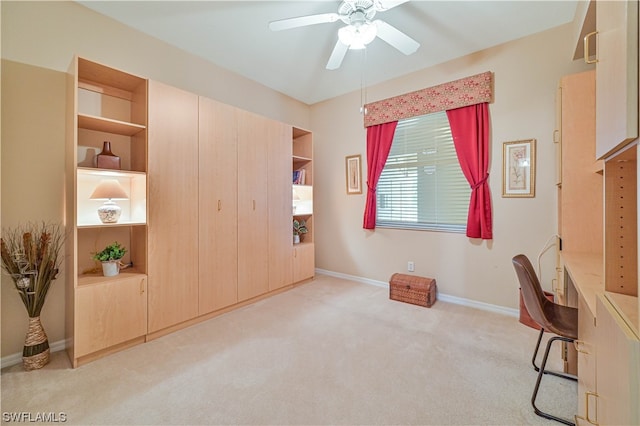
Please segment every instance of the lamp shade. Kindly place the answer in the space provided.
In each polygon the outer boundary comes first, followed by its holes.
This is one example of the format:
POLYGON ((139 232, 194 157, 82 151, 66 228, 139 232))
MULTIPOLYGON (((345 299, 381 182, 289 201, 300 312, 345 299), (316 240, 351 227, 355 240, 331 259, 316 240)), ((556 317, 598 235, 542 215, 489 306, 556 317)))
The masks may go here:
POLYGON ((127 199, 129 198, 126 192, 119 182, 115 179, 104 179, 97 185, 90 197, 90 199, 127 199))
POLYGON ((124 189, 116 179, 103 179, 96 187, 90 197, 90 199, 99 200, 106 200, 104 204, 98 208, 98 215, 102 223, 108 224, 117 223, 121 214, 121 208, 112 200, 117 199, 129 199, 124 189))

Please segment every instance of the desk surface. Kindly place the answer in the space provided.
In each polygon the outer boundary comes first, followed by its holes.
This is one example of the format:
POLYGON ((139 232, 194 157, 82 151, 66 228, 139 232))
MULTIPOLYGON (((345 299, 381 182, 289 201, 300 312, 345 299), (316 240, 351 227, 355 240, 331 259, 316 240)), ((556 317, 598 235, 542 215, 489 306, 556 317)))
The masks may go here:
POLYGON ((568 252, 563 251, 561 254, 565 267, 579 295, 583 298, 592 314, 595 318, 596 312, 596 305, 597 295, 604 293, 605 289, 603 274, 603 254, 568 252))
POLYGON ((634 333, 637 339, 640 339, 640 314, 639 316, 640 306, 637 297, 606 291, 605 296, 623 319, 624 321, 634 333))
POLYGON ((640 304, 637 297, 631 296, 605 291, 603 275, 603 255, 590 253, 562 252, 561 255, 566 269, 576 290, 586 303, 594 318, 596 317, 596 302, 598 294, 604 294, 619 314, 638 337, 640 338, 640 304))

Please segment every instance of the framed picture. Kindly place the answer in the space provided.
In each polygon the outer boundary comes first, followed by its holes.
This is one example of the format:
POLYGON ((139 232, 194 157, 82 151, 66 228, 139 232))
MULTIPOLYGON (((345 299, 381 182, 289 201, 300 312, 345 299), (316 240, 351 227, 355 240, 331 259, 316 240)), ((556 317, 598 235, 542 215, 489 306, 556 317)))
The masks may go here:
POLYGON ((503 143, 503 184, 502 197, 535 197, 535 171, 536 141, 534 138, 529 140, 522 140, 503 143))
POLYGON ((361 182, 362 178, 361 169, 361 155, 352 155, 346 157, 345 161, 346 165, 346 189, 347 195, 362 194, 362 186, 361 182))

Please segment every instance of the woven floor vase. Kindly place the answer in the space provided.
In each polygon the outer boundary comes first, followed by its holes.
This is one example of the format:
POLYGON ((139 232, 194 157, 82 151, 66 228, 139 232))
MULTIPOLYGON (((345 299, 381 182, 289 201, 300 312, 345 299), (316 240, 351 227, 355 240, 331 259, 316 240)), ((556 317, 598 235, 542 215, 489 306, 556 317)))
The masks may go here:
POLYGON ((25 340, 25 343, 23 351, 23 365, 26 370, 33 370, 42 368, 49 362, 50 356, 50 350, 47 336, 43 328, 39 317, 30 317, 28 329, 25 340))

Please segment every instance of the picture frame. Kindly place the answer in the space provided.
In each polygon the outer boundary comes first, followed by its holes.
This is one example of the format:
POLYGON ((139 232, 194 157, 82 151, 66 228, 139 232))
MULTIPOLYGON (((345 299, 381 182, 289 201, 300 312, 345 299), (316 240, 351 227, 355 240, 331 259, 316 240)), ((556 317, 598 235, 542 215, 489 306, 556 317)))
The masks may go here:
POLYGON ((510 198, 535 197, 535 181, 536 159, 536 140, 533 139, 503 142, 503 174, 502 197, 510 198))
POLYGON ((346 191, 347 195, 362 194, 362 178, 361 159, 361 155, 356 155, 346 156, 345 160, 346 174, 346 191))

